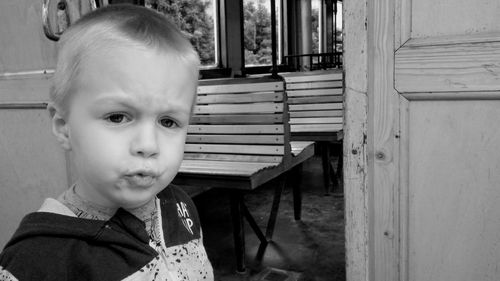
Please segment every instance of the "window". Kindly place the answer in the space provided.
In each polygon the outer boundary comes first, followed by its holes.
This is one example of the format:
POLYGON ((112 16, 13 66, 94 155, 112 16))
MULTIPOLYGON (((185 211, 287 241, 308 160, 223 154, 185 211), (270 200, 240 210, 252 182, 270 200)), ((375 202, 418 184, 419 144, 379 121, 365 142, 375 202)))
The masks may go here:
MULTIPOLYGON (((272 65, 272 47, 271 4, 271 0, 243 0, 244 18, 244 46, 245 66, 251 66, 272 65)), ((280 32, 281 21, 279 17, 280 13, 279 1, 276 1, 276 35, 280 32)), ((280 58, 280 48, 277 48, 278 53, 276 57, 280 58)), ((278 46, 280 42, 276 42, 278 46)), ((278 34, 276 37, 279 38, 278 34)))
POLYGON ((181 29, 191 42, 194 47, 198 52, 202 66, 211 67, 218 65, 218 56, 217 29, 216 25, 217 21, 217 7, 216 0, 145 0, 145 6, 151 8, 155 9, 164 14, 181 29))
POLYGON ((342 51, 342 1, 333 1, 331 9, 327 7, 324 0, 311 0, 312 8, 311 14, 312 24, 312 38, 313 44, 312 49, 313 53, 340 52, 342 51))
POLYGON ((311 3, 311 16, 312 38, 312 53, 319 53, 323 52, 321 44, 323 40, 322 40, 321 36, 323 35, 320 24, 322 21, 321 5, 322 0, 312 0, 311 3))

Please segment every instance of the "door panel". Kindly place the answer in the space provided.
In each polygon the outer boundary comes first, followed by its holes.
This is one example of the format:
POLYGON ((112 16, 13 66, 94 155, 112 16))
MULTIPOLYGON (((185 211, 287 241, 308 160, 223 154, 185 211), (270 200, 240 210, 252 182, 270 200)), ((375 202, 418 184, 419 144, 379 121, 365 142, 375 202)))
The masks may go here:
POLYGON ((67 186, 66 162, 64 153, 52 136, 49 116, 45 108, 48 98, 51 74, 55 65, 56 43, 45 37, 41 23, 41 1, 25 0, 0 1, 0 142, 0 248, 2 248, 15 230, 24 215, 39 208, 46 197, 54 197, 61 193, 67 186))
POLYGON ((346 129, 344 146, 346 183, 346 231, 347 277, 349 281, 365 280, 376 281, 480 280, 485 281, 500 280, 500 203, 500 148, 500 25, 499 12, 500 2, 492 0, 467 1, 463 0, 366 0, 362 1, 347 1, 344 6, 345 36, 346 129), (363 104, 368 100, 368 111, 365 119, 363 104), (357 75, 367 78, 352 79, 357 75), (366 148, 366 160, 362 154, 366 148))
POLYGON ((23 216, 38 209, 45 198, 50 197, 56 198, 67 186, 66 166, 65 157, 51 133, 48 113, 43 106, 22 107, 0 108, 0 153, 1 157, 0 164, 0 218, 0 244, 2 248, 13 233, 23 216))
POLYGON ((500 172, 500 159, 499 155, 500 133, 496 128, 500 122, 500 100, 464 101, 416 101, 410 102, 409 113, 409 166, 410 176, 408 189, 408 246, 409 280, 499 280, 498 266, 500 249, 500 209, 498 205, 500 198, 500 172))
POLYGON ((13 73, 54 68, 55 62, 56 43, 47 39, 44 34, 41 22, 42 5, 42 1, 24 0, 5 0, 0 2, 0 21, 1 25, 0 32, 0 73, 13 73))
MULTIPOLYGON (((399 175, 394 178, 398 186, 396 193, 400 201, 393 211, 396 215, 399 243, 394 255, 399 268, 399 280, 419 281, 424 280, 500 280, 500 235, 500 209, 497 202, 500 198, 500 152, 498 148, 500 141, 500 75, 500 20, 497 15, 500 10, 500 2, 485 0, 476 1, 428 0, 420 1, 396 0, 395 16, 396 20, 394 35, 401 38, 394 47, 394 86, 399 96, 399 130, 402 135, 398 150, 399 175)), ((379 118, 388 117, 387 113, 380 111, 375 115, 379 118)), ((379 93, 375 100, 383 98, 384 93, 379 93)), ((375 268, 376 273, 385 269, 375 268)))
POLYGON ((411 18, 412 24, 412 38, 431 37, 446 35, 462 35, 478 33, 485 33, 498 31, 500 24, 500 1, 494 0, 442 0, 438 1, 432 0, 421 0, 417 1, 411 1, 412 5, 412 15, 415 15, 411 18))

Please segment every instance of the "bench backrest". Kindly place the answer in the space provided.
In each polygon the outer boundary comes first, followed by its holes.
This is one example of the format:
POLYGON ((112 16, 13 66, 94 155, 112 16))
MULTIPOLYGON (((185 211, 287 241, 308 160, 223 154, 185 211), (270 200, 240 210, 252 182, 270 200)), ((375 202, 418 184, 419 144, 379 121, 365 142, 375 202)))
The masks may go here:
POLYGON ((289 140, 290 136, 286 106, 286 98, 283 81, 266 78, 246 78, 236 79, 222 79, 202 80, 198 87, 197 102, 188 132, 186 143, 184 159, 198 159, 220 161, 233 161, 271 163, 281 163, 286 155, 290 155, 290 147, 289 140))
POLYGON ((292 135, 306 133, 335 132, 342 130, 343 124, 343 90, 342 71, 336 70, 329 70, 325 71, 317 71, 286 73, 280 74, 285 81, 285 86, 288 97, 288 102, 290 114, 290 126, 292 135))

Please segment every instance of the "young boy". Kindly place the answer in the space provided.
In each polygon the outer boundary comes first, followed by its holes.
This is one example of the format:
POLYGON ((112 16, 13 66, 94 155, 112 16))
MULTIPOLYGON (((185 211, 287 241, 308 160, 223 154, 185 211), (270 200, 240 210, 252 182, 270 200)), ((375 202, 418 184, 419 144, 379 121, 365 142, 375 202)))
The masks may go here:
POLYGON ((181 189, 169 185, 176 174, 183 158, 183 149, 196 91, 199 59, 192 47, 176 28, 157 12, 141 7, 129 5, 111 5, 87 14, 62 34, 49 110, 54 134, 62 147, 70 153, 77 181, 57 199, 47 199, 39 211, 26 216, 0 256, 0 280, 213 280, 212 268, 203 246, 199 220, 194 204, 181 189))

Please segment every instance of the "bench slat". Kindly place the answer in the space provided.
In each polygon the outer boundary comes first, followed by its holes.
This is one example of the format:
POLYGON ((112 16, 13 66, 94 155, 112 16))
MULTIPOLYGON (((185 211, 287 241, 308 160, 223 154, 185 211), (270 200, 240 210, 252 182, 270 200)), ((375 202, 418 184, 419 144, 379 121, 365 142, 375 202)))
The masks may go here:
POLYGON ((239 145, 217 144, 185 144, 185 152, 199 152, 222 153, 245 154, 270 155, 280 155, 284 154, 284 149, 282 145, 247 145, 239 145))
POLYGON ((197 133, 202 134, 242 134, 246 135, 253 134, 282 134, 284 130, 283 125, 190 125, 188 128, 188 134, 195 134, 197 133))
POLYGON ((305 111, 294 111, 289 113, 291 118, 306 117, 339 117, 343 116, 343 111, 342 109, 338 109, 336 110, 325 110, 305 111))
POLYGON ((188 135, 186 141, 189 143, 245 143, 268 144, 284 144, 284 139, 283 135, 240 135, 236 136, 232 135, 188 135))
POLYGON ((223 104, 203 105, 199 105, 195 106, 194 111, 195 114, 205 114, 212 113, 216 114, 231 113, 266 113, 283 112, 283 104, 279 103, 257 103, 255 104, 223 104))
POLYGON ((343 122, 343 118, 341 117, 327 117, 323 118, 291 118, 290 120, 290 124, 342 124, 343 122))
POLYGON ((324 104, 310 104, 302 105, 304 104, 298 105, 289 105, 289 107, 290 111, 297 111, 316 110, 327 110, 342 109, 344 104, 340 103, 326 103, 324 104))
POLYGON ((305 125, 290 125, 292 133, 299 132, 333 132, 338 131, 343 129, 343 125, 341 124, 319 124, 311 125, 313 124, 309 124, 305 125))
POLYGON ((327 71, 321 71, 299 72, 295 72, 283 74, 284 79, 286 83, 291 83, 304 82, 313 81, 336 80, 342 80, 343 76, 342 71, 334 72, 329 70, 327 71))
POLYGON ((189 160, 184 160, 182 163, 179 171, 183 173, 190 174, 203 174, 210 175, 233 176, 243 176, 247 177, 253 175, 261 170, 273 167, 278 165, 280 163, 276 163, 234 162, 230 161, 226 162, 220 161, 211 161, 189 160))
POLYGON ((219 95, 213 94, 215 95, 206 95, 204 96, 198 95, 197 99, 197 103, 200 104, 225 103, 245 103, 268 102, 272 102, 279 101, 283 100, 283 92, 261 92, 257 93, 253 93, 235 94, 234 93, 219 95))
POLYGON ((343 96, 321 96, 315 97, 317 96, 313 96, 309 97, 291 98, 288 99, 288 103, 291 104, 303 104, 322 103, 344 102, 343 101, 343 96))
POLYGON ((257 114, 250 115, 246 114, 235 114, 213 115, 194 115, 191 119, 190 123, 193 124, 207 123, 230 124, 258 124, 283 123, 283 113, 277 114, 263 114, 255 115, 257 114))
POLYGON ((281 163, 283 157, 281 156, 254 155, 246 155, 224 154, 212 153, 208 154, 192 153, 186 152, 184 155, 184 159, 195 160, 200 160, 223 161, 230 161, 253 162, 276 163, 281 163))
POLYGON ((288 90, 287 92, 288 98, 293 97, 310 96, 315 95, 313 96, 332 95, 343 95, 343 90, 340 86, 339 88, 316 89, 312 89, 294 90, 288 90))
POLYGON ((327 81, 313 82, 295 83, 287 84, 287 86, 286 86, 288 90, 299 89, 305 89, 326 88, 342 88, 343 84, 342 80, 338 81, 327 81))
POLYGON ((202 82, 198 87, 198 94, 211 94, 232 93, 255 92, 262 91, 268 91, 271 89, 275 91, 283 91, 284 87, 283 82, 265 82, 263 83, 258 83, 236 84, 210 85, 205 85, 204 86, 202 82))

